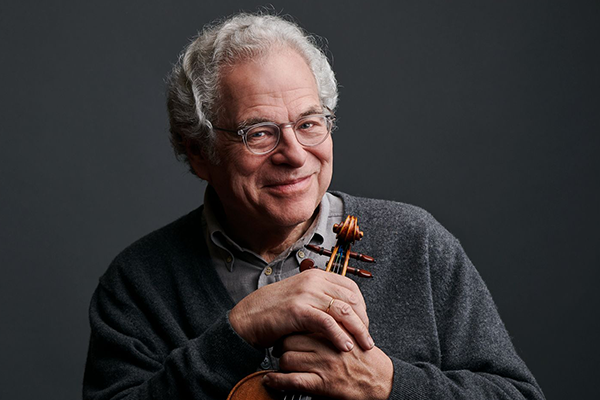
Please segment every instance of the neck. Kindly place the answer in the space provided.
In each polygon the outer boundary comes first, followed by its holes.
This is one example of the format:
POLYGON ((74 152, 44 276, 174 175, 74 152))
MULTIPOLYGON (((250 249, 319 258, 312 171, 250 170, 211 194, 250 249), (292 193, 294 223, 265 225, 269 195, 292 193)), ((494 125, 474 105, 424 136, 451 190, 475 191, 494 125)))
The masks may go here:
POLYGON ((306 233, 316 218, 320 209, 320 205, 316 208, 311 217, 306 220, 293 225, 270 223, 250 217, 245 218, 240 216, 232 217, 227 213, 214 189, 209 185, 206 190, 205 197, 205 205, 210 208, 210 213, 212 217, 216 219, 228 236, 239 245, 254 252, 259 255, 269 263, 288 249, 306 233))
POLYGON ((318 208, 311 218, 298 224, 291 226, 267 227, 259 226, 253 221, 243 221, 233 224, 226 218, 225 225, 227 232, 236 243, 255 252, 268 262, 272 261, 298 241, 310 227, 318 214, 318 208))

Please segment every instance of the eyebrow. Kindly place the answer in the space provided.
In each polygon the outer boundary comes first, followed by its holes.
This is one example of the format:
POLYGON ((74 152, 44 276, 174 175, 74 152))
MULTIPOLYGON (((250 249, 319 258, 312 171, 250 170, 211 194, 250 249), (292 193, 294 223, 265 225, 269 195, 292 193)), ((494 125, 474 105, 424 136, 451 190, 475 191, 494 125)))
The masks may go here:
MULTIPOLYGON (((241 121, 237 126, 236 130, 244 129, 250 126, 261 123, 269 122, 278 124, 277 123, 267 118, 261 117, 253 117, 241 121)), ((296 120, 300 119, 306 116, 317 114, 322 114, 326 111, 322 108, 313 107, 299 114, 296 120)), ((296 122, 294 121, 287 121, 290 122, 296 122)))

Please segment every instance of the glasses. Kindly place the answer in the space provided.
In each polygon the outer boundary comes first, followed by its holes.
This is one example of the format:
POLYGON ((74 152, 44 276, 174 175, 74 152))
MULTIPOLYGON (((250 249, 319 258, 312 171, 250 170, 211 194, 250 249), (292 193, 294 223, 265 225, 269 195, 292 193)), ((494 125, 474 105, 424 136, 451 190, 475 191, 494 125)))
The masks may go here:
POLYGON ((279 124, 272 122, 264 122, 256 124, 236 130, 230 130, 217 127, 213 127, 213 129, 234 133, 241 137, 249 151, 257 155, 263 155, 272 152, 277 146, 280 140, 282 129, 288 127, 292 128, 299 143, 306 147, 312 147, 323 143, 331 132, 334 126, 335 116, 332 114, 316 114, 301 117, 297 121, 279 124))

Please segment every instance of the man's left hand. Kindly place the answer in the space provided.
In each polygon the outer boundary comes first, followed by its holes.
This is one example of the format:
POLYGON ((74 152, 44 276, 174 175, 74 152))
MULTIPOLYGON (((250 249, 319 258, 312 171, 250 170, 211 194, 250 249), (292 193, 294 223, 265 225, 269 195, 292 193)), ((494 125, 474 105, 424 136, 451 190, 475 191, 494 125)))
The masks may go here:
POLYGON ((329 341, 319 334, 297 334, 286 337, 282 342, 280 363, 280 371, 268 374, 263 382, 272 389, 287 390, 341 399, 388 399, 392 388, 393 370, 393 364, 387 355, 376 346, 366 351, 357 346, 348 352, 339 351, 329 341))

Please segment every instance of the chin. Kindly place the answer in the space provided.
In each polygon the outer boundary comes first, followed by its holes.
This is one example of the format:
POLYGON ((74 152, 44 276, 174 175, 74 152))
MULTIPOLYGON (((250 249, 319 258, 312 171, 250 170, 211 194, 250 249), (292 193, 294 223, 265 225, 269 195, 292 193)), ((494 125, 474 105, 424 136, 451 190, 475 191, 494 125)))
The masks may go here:
POLYGON ((293 202, 293 204, 282 205, 274 205, 271 209, 269 213, 274 221, 275 220, 278 225, 292 227, 304 223, 312 218, 316 209, 320 203, 320 199, 315 205, 315 201, 309 201, 293 202))

